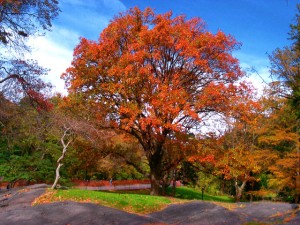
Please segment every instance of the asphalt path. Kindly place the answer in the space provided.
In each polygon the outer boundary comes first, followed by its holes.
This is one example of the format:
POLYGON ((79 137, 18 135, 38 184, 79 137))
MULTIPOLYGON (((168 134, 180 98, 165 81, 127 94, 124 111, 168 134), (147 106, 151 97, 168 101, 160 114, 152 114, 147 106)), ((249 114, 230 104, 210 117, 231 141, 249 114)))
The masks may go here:
POLYGON ((235 203, 230 210, 211 202, 201 201, 192 201, 188 203, 171 205, 165 209, 161 211, 145 215, 139 215, 99 205, 88 203, 81 203, 69 201, 51 203, 31 206, 34 199, 43 194, 48 186, 46 185, 34 185, 23 189, 3 190, 0 193, 0 225, 68 225, 89 225, 112 224, 203 224, 244 224, 247 222, 261 222, 265 224, 300 224, 300 213, 297 205, 286 203, 260 202, 252 203, 235 203))

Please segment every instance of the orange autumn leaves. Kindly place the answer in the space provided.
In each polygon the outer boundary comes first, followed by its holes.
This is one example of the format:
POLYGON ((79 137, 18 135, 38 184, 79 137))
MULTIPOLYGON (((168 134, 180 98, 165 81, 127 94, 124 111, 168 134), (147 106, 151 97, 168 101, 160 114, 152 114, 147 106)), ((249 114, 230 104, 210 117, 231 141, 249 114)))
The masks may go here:
POLYGON ((213 34, 206 31, 204 22, 198 18, 188 20, 183 16, 172 17, 172 12, 155 15, 153 11, 149 8, 144 11, 134 8, 123 14, 118 15, 101 34, 97 42, 82 38, 80 43, 75 50, 72 65, 62 77, 66 80, 67 86, 71 93, 79 93, 87 97, 89 102, 101 104, 106 111, 111 121, 120 128, 127 131, 141 133, 150 131, 154 134, 161 135, 166 132, 173 131, 182 131, 186 128, 185 124, 192 122, 196 123, 200 121, 199 114, 204 111, 220 111, 226 109, 228 95, 233 95, 237 88, 233 83, 243 75, 235 58, 230 54, 238 45, 232 37, 220 32, 213 34))

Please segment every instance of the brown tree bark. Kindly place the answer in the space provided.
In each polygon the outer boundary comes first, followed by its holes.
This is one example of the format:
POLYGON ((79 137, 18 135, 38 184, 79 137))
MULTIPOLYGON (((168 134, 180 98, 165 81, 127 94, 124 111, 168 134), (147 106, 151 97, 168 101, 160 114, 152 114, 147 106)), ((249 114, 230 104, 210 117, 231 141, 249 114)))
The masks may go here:
POLYGON ((247 182, 247 180, 244 180, 241 185, 241 186, 238 185, 238 181, 239 180, 235 179, 235 183, 236 197, 236 202, 239 202, 242 196, 242 193, 247 182))
MULTIPOLYGON (((149 157, 148 158, 150 169, 150 182, 151 184, 150 195, 160 195, 161 193, 160 181, 163 176, 162 165, 161 166, 162 159, 162 155, 161 157, 162 152, 160 150, 156 149, 155 148, 154 154, 153 154, 149 157)), ((152 152, 154 151, 150 151, 148 152, 152 152)))

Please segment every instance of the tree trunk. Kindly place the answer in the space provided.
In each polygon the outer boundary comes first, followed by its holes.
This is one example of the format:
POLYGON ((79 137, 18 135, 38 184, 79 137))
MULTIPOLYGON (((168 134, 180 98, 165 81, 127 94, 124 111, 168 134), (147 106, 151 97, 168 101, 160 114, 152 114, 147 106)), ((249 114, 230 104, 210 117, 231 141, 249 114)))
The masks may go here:
POLYGON ((240 187, 238 184, 237 178, 235 181, 236 198, 236 202, 239 202, 242 196, 242 193, 245 186, 247 182, 245 179, 240 187))
POLYGON ((164 174, 166 175, 160 180, 161 190, 161 195, 165 196, 166 194, 166 190, 169 185, 169 181, 168 174, 164 174))
POLYGON ((159 195, 161 194, 160 181, 163 176, 161 161, 162 162, 161 152, 155 149, 156 150, 155 153, 148 158, 150 169, 150 182, 151 184, 150 195, 159 195))
POLYGON ((65 130, 63 136, 61 138, 61 142, 63 146, 62 154, 57 161, 56 176, 55 180, 52 186, 52 189, 55 189, 57 185, 58 181, 60 178, 60 174, 59 172, 60 168, 63 164, 61 163, 65 156, 67 149, 69 145, 72 141, 72 138, 70 138, 67 142, 66 144, 65 139, 65 138, 69 138, 68 137, 73 134, 72 133, 71 128, 66 128, 65 126, 65 130))
POLYGON ((151 184, 150 195, 159 195, 161 194, 160 187, 160 178, 161 178, 160 174, 158 170, 158 168, 151 168, 150 166, 150 182, 151 184))
POLYGON ((173 174, 173 179, 172 192, 172 196, 174 196, 175 198, 176 192, 176 169, 174 169, 173 174))
POLYGON ((58 181, 60 178, 60 173, 59 172, 60 168, 63 164, 62 163, 58 163, 58 165, 56 169, 56 175, 55 180, 51 188, 54 189, 56 188, 58 181))

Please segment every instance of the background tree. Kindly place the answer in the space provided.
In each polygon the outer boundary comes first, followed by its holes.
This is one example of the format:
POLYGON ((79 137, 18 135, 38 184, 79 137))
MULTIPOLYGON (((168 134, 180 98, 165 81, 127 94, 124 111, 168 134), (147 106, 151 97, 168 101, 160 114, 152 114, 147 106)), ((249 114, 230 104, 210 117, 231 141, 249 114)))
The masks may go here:
POLYGON ((30 47, 26 44, 26 40, 37 35, 42 35, 44 31, 50 30, 52 25, 51 22, 59 14, 58 1, 56 0, 4 0, 0 2, 0 44, 1 48, 0 57, 0 90, 8 99, 8 97, 13 100, 20 99, 20 92, 28 96, 39 104, 44 103, 44 99, 40 91, 44 88, 49 85, 42 81, 41 76, 45 74, 47 71, 37 65, 36 61, 24 59, 24 53, 30 52, 30 47))
POLYGON ((82 38, 75 50, 72 65, 62 76, 65 80, 70 94, 83 96, 85 101, 104 111, 111 125, 136 137, 144 150, 150 166, 151 194, 159 194, 160 181, 163 175, 162 170, 162 160, 165 154, 164 147, 166 140, 176 132, 188 133, 190 129, 196 128, 201 120, 201 113, 227 110, 228 96, 235 94, 237 87, 233 84, 243 75, 236 60, 230 53, 238 46, 234 38, 220 31, 215 34, 206 31, 204 22, 198 18, 188 20, 183 16, 172 17, 172 12, 157 15, 149 8, 144 11, 134 8, 116 17, 101 34, 98 42, 92 41, 82 38))
POLYGON ((291 196, 295 199, 297 198, 297 194, 295 190, 295 178, 299 173, 300 166, 299 161, 299 154, 298 150, 300 146, 297 122, 297 117, 292 106, 290 105, 289 100, 278 96, 273 96, 272 89, 267 91, 261 101, 264 106, 264 115, 260 122, 263 126, 257 130, 258 136, 258 146, 266 151, 264 155, 265 161, 264 166, 267 167, 268 175, 267 184, 270 189, 284 197, 291 196), (269 97, 268 94, 272 94, 269 97))
POLYGON ((70 173, 78 179, 91 180, 109 180, 111 177, 115 180, 134 179, 141 179, 145 178, 149 171, 145 155, 137 141, 131 137, 127 135, 116 133, 113 136, 107 137, 99 142, 99 138, 95 138, 95 141, 88 140, 82 137, 77 137, 73 145, 76 153, 71 156, 75 157, 77 162, 72 165, 70 173))
POLYGON ((21 179, 36 182, 49 182, 52 178, 52 173, 55 168, 53 162, 55 150, 58 150, 57 140, 53 133, 53 128, 51 125, 51 116, 50 112, 44 111, 37 112, 31 105, 30 99, 27 97, 22 99, 18 103, 12 102, 4 98, 0 100, 1 108, 1 113, 0 142, 2 143, 0 146, 0 158, 1 162, 0 169, 0 176, 3 176, 5 180, 10 182, 12 184, 21 179))
POLYGON ((220 131, 218 136, 212 136, 204 142, 210 142, 204 146, 209 154, 213 154, 214 160, 213 166, 215 167, 214 173, 217 175, 221 175, 225 180, 233 180, 234 186, 235 187, 236 201, 239 201, 248 181, 255 179, 253 174, 257 174, 260 170, 260 162, 261 150, 256 145, 258 136, 255 131, 259 128, 259 122, 261 111, 260 104, 256 101, 254 92, 249 86, 245 85, 239 94, 231 98, 232 105, 231 110, 223 114, 223 119, 226 126, 224 132, 220 131))
POLYGON ((16 51, 18 50, 22 51, 30 49, 25 43, 26 39, 32 36, 43 34, 42 31, 45 30, 50 30, 52 25, 52 20, 59 14, 58 1, 56 0, 25 0, 27 1, 19 0, 2 0, 0 3, 0 44, 5 47, 10 48, 16 51))
POLYGON ((108 155, 113 166, 113 168, 111 168, 111 172, 113 172, 112 177, 116 179, 136 179, 145 177, 149 172, 149 167, 144 153, 141 146, 136 139, 126 134, 119 134, 112 138, 112 144, 108 155))
POLYGON ((190 156, 196 151, 197 143, 194 137, 194 134, 190 133, 186 134, 181 132, 175 132, 169 136, 164 145, 163 150, 164 153, 161 160, 161 171, 163 175, 160 181, 162 189, 163 196, 166 192, 168 187, 172 184, 172 195, 175 196, 176 180, 180 179, 178 172, 184 162, 187 161, 190 156))
MULTIPOLYGON (((300 14, 299 16, 300 8, 300 4, 297 4, 298 13, 296 15, 296 23, 291 25, 291 30, 289 34, 289 38, 293 43, 289 46, 285 47, 282 49, 276 49, 270 57, 271 67, 271 75, 277 80, 273 86, 274 90, 281 93, 283 97, 287 98, 292 110, 291 113, 297 116, 297 120, 293 122, 297 123, 296 129, 299 136, 300 132, 300 31, 300 14)), ((299 144, 296 144, 297 148, 296 152, 293 157, 300 158, 300 150, 299 144)), ((299 139, 294 143, 299 143, 300 141, 299 139)), ((297 175, 299 176, 300 174, 298 171, 297 175)), ((292 163, 289 165, 292 166, 292 163)))
POLYGON ((41 109, 47 110, 51 109, 51 104, 48 103, 43 95, 43 91, 44 93, 52 88, 52 85, 43 81, 40 77, 47 73, 47 70, 37 65, 36 61, 28 60, 4 60, 0 60, 0 90, 7 99, 14 101, 19 101, 25 96, 29 97, 32 106, 41 109))
MULTIPOLYGON (((74 156, 75 147, 74 149, 74 142, 78 139, 88 142, 92 139, 91 143, 96 143, 95 138, 102 141, 101 135, 104 139, 105 136, 96 127, 97 124, 94 124, 91 121, 86 120, 82 120, 77 114, 82 108, 70 108, 67 100, 58 95, 53 98, 56 107, 51 111, 53 127, 55 132, 54 135, 58 137, 61 150, 56 159, 57 164, 56 171, 55 180, 51 188, 55 189, 58 182, 61 177, 60 173, 60 169, 66 161, 66 155, 71 153, 74 156)), ((81 115, 85 115, 89 114, 86 110, 82 110, 81 115)))
POLYGON ((85 163, 86 158, 92 158, 91 162, 96 169, 100 159, 110 154, 107 142, 117 134, 108 130, 103 131, 97 128, 97 123, 90 117, 89 121, 83 120, 78 115, 79 110, 81 116, 87 116, 91 113, 81 108, 75 108, 71 110, 60 96, 56 96, 48 100, 53 106, 52 111, 37 111, 31 105, 30 99, 26 97, 17 102, 12 102, 4 98, 0 100, 1 111, 0 142, 0 177, 4 177, 4 180, 10 182, 12 185, 19 180, 25 180, 29 182, 41 182, 52 183, 55 177, 55 169, 57 165, 57 161, 62 154, 63 144, 67 144, 68 140, 64 139, 64 143, 60 142, 66 126, 72 129, 75 139, 66 149, 64 157, 60 162, 64 165, 59 169, 61 178, 58 183, 63 184, 69 183, 70 179, 83 178, 80 174, 84 174, 87 169, 80 166, 85 163))
POLYGON ((0 102, 1 107, 0 114, 0 130, 1 134, 0 139, 1 164, 0 173, 7 181, 13 182, 19 179, 33 180, 38 181, 48 181, 49 170, 50 172, 53 168, 51 152, 55 149, 53 139, 46 130, 49 128, 49 115, 45 112, 38 112, 28 108, 28 103, 41 111, 41 109, 49 110, 51 106, 44 96, 45 92, 52 86, 44 82, 41 78, 48 71, 41 67, 33 60, 24 60, 24 53, 30 53, 30 48, 26 42, 29 38, 39 35, 43 35, 44 32, 51 29, 51 21, 58 15, 59 9, 57 0, 1 0, 0 5, 0 93, 1 97, 0 102))
MULTIPOLYGON (((271 67, 271 75, 279 81, 281 85, 276 85, 277 89, 274 90, 280 92, 285 97, 289 99, 294 108, 297 114, 300 119, 300 57, 300 15, 296 13, 296 24, 292 24, 290 34, 289 32, 290 37, 289 39, 293 41, 291 45, 283 48, 284 49, 276 49, 270 57, 271 67)), ((299 13, 300 11, 300 3, 297 6, 299 13)))

